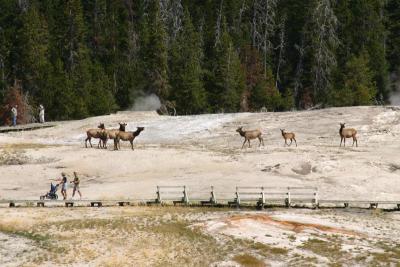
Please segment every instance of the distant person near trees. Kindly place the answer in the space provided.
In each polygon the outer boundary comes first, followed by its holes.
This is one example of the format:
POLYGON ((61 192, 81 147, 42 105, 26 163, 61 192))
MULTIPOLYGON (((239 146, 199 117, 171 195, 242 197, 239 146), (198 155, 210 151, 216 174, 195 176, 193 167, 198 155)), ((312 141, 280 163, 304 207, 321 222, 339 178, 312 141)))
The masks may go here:
POLYGON ((43 105, 41 103, 39 106, 39 119, 40 123, 44 123, 45 121, 45 110, 43 105))
POLYGON ((81 199, 82 197, 82 193, 81 195, 79 184, 80 186, 80 180, 76 172, 74 172, 74 180, 70 182, 74 184, 72 196, 73 198, 75 194, 75 192, 79 192, 78 193, 81 199))
POLYGON ((13 108, 12 106, 11 112, 12 118, 12 125, 15 126, 17 125, 17 121, 18 109, 17 111, 18 106, 16 104, 13 108))

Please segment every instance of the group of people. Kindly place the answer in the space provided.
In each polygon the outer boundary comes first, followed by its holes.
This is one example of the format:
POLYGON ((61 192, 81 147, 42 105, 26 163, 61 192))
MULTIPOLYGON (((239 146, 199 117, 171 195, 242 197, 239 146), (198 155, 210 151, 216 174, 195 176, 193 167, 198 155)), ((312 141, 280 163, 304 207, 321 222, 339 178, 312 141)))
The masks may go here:
MULTIPOLYGON (((62 172, 61 177, 62 175, 61 179, 58 179, 59 182, 58 186, 61 186, 61 194, 63 195, 63 199, 66 200, 67 198, 67 193, 68 181, 66 173, 62 172)), ((70 183, 74 184, 73 185, 73 188, 72 197, 74 197, 77 191, 79 195, 81 199, 82 197, 82 195, 80 191, 80 180, 76 172, 74 172, 74 178, 70 183)))
MULTIPOLYGON (((11 108, 12 126, 16 126, 17 125, 18 109, 18 105, 16 105, 11 108)), ((41 103, 39 106, 39 121, 40 123, 44 123, 45 121, 45 110, 43 105, 41 103)))

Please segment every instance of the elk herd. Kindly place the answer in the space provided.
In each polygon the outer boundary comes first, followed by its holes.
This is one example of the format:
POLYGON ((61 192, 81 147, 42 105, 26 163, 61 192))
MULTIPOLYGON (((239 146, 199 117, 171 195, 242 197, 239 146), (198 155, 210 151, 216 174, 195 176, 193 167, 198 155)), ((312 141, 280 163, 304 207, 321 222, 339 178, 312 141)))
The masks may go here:
POLYGON ((100 123, 97 129, 89 129, 86 133, 87 137, 85 140, 85 146, 87 149, 87 142, 89 141, 90 146, 93 147, 91 143, 91 138, 99 139, 98 148, 102 148, 107 149, 107 143, 109 139, 113 140, 114 144, 114 150, 120 149, 120 141, 129 141, 131 145, 132 150, 134 150, 133 143, 134 139, 144 130, 144 127, 137 127, 137 131, 126 131, 127 123, 119 123, 119 129, 106 129, 104 123, 100 123))
MULTIPOLYGON (((92 138, 99 139, 98 148, 102 148, 107 149, 107 144, 108 140, 113 140, 114 144, 114 150, 118 150, 121 149, 120 145, 120 141, 130 141, 131 149, 134 150, 133 143, 135 139, 144 129, 144 127, 137 127, 136 131, 126 131, 127 123, 119 123, 119 129, 106 129, 104 123, 100 123, 96 129, 89 129, 86 133, 87 137, 85 140, 85 146, 87 149, 87 142, 89 142, 90 146, 93 147, 91 141, 92 138)), ((245 139, 242 145, 242 150, 247 142, 250 148, 250 140, 257 139, 259 140, 259 146, 264 145, 264 141, 262 136, 262 132, 260 129, 250 130, 243 130, 243 126, 236 129, 236 132, 245 139)), ((352 146, 356 145, 358 148, 357 135, 357 131, 352 128, 345 128, 345 123, 340 123, 339 134, 341 138, 340 145, 341 148, 342 141, 345 147, 346 138, 352 138, 353 142, 352 146)), ((297 143, 295 133, 291 132, 286 132, 285 129, 280 129, 282 136, 284 140, 284 146, 291 146, 293 140, 297 148, 297 143), (291 142, 288 145, 288 140, 291 142)))

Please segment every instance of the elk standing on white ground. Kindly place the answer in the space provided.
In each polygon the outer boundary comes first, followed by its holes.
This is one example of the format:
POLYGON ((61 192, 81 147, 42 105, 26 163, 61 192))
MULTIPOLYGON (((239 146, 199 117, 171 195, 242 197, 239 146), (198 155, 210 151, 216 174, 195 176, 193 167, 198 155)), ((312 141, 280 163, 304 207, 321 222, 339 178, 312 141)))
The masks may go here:
POLYGON ((118 132, 115 139, 114 140, 114 150, 116 150, 120 149, 120 140, 125 141, 129 141, 131 145, 132 150, 134 150, 133 143, 134 139, 144 130, 144 127, 137 127, 137 130, 133 132, 129 132, 121 131, 118 132))
POLYGON ((97 129, 91 129, 87 130, 86 135, 87 133, 87 137, 85 140, 85 146, 87 149, 87 141, 89 141, 90 146, 93 147, 91 143, 91 138, 95 138, 100 139, 98 146, 99 149, 101 146, 102 139, 104 138, 105 134, 105 128, 104 123, 100 123, 97 129))
POLYGON ((119 123, 119 129, 106 129, 105 132, 106 132, 105 139, 101 141, 103 141, 103 148, 107 148, 107 143, 108 139, 114 140, 115 139, 117 135, 120 131, 125 132, 125 129, 127 125, 126 123, 119 123))
POLYGON ((297 142, 295 138, 295 134, 293 133, 285 132, 285 129, 280 129, 282 134, 282 138, 283 137, 285 141, 285 145, 289 146, 291 145, 293 140, 295 141, 295 142, 297 148, 297 142), (290 139, 290 144, 287 144, 287 140, 290 139))
POLYGON ((353 142, 352 146, 354 146, 354 143, 356 143, 356 147, 358 147, 357 137, 356 136, 357 132, 355 129, 351 128, 345 128, 345 123, 340 123, 340 128, 339 133, 341 137, 340 147, 341 146, 343 140, 345 146, 346 137, 347 138, 353 138, 353 142))
POLYGON ((243 137, 245 138, 244 143, 243 141, 242 150, 247 140, 250 149, 250 140, 258 138, 259 140, 259 146, 261 146, 261 143, 264 147, 263 137, 262 139, 262 133, 259 129, 255 130, 253 130, 243 131, 243 127, 239 127, 236 131, 243 137))

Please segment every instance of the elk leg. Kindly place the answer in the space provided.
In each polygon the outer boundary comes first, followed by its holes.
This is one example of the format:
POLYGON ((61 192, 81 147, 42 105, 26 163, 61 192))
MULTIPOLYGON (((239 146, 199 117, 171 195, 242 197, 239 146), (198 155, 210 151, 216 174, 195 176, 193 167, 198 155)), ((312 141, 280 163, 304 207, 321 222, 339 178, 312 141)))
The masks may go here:
POLYGON ((250 139, 248 139, 249 149, 251 147, 250 143, 250 139))
POLYGON ((133 140, 130 140, 132 150, 134 150, 133 144, 133 140))
POLYGON ((343 140, 344 142, 344 146, 345 148, 346 137, 342 138, 345 140, 343 140))
POLYGON ((287 139, 285 137, 285 145, 283 146, 287 146, 287 139))
POLYGON ((293 141, 294 140, 290 139, 291 142, 290 142, 289 146, 291 146, 291 145, 293 141))
POLYGON ((261 143, 264 147, 264 142, 262 137, 260 137, 258 138, 260 143, 259 142, 259 146, 261 146, 261 143))
POLYGON ((107 139, 103 141, 103 148, 107 149, 107 144, 108 140, 107 139))
POLYGON ((297 148, 297 142, 295 138, 293 138, 295 142, 297 148))
POLYGON ((241 149, 243 149, 245 144, 247 140, 245 139, 244 141, 241 149))
POLYGON ((93 147, 91 143, 91 138, 89 138, 89 143, 91 147, 93 147))
POLYGON ((114 150, 118 150, 118 146, 117 143, 118 141, 116 137, 114 140, 114 150))
POLYGON ((86 138, 85 141, 85 146, 87 149, 87 144, 88 138, 86 138))
POLYGON ((343 137, 341 137, 340 146, 340 148, 343 140, 343 137))

